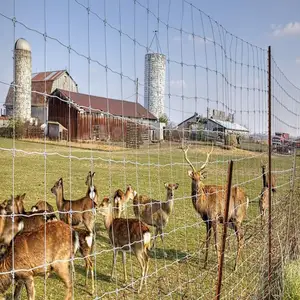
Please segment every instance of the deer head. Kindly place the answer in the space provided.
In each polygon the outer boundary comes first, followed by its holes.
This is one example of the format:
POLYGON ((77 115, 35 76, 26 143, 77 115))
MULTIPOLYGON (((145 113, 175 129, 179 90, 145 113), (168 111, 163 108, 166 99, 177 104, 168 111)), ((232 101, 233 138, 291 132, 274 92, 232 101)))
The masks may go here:
POLYGON ((112 205, 111 205, 109 197, 104 197, 101 203, 99 204, 98 209, 97 209, 99 213, 105 217, 111 214, 112 210, 112 205))
POLYGON ((164 185, 167 190, 167 194, 168 198, 173 198, 174 196, 174 191, 178 189, 179 185, 178 183, 164 183, 164 185))
POLYGON ((85 184, 88 186, 94 185, 93 184, 93 178, 95 174, 95 172, 91 173, 91 172, 90 170, 86 178, 85 184))
POLYGON ((21 195, 17 195, 14 199, 12 195, 11 194, 11 199, 6 201, 6 205, 5 208, 8 214, 9 213, 22 214, 25 212, 24 205, 24 201, 26 194, 27 193, 25 193, 21 195))
POLYGON ((53 193, 56 197, 58 193, 58 191, 62 191, 63 189, 63 180, 61 177, 54 185, 51 189, 51 193, 53 193))
POLYGON ((199 170, 197 171, 191 162, 188 158, 187 153, 189 149, 189 146, 185 147, 187 148, 182 148, 182 149, 184 153, 184 157, 186 161, 190 166, 193 169, 188 171, 188 175, 194 180, 201 181, 201 180, 206 178, 206 173, 205 169, 208 163, 209 159, 210 156, 213 151, 213 144, 211 150, 208 154, 207 152, 207 156, 206 160, 199 170))

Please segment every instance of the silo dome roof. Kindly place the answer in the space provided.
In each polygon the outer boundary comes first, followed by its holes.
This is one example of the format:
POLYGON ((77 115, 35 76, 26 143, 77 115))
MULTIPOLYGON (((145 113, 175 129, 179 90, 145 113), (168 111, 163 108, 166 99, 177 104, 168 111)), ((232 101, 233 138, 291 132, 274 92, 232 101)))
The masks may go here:
POLYGON ((31 49, 30 45, 25 39, 21 38, 17 40, 15 44, 15 50, 24 50, 31 51, 31 49))

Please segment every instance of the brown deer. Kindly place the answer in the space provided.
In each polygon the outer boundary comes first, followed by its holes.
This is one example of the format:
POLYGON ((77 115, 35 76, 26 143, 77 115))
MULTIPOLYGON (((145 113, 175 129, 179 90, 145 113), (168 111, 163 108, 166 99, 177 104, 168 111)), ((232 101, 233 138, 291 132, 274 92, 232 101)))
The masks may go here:
POLYGON ((12 283, 12 277, 10 272, 14 267, 15 273, 16 286, 14 294, 14 299, 19 299, 22 288, 25 283, 28 299, 35 299, 34 277, 38 275, 42 275, 46 272, 54 271, 60 277, 64 283, 66 288, 66 294, 65 299, 70 300, 72 297, 72 289, 70 272, 69 267, 70 261, 78 249, 78 235, 66 224, 60 221, 52 222, 46 224, 46 235, 44 226, 38 227, 35 231, 25 232, 17 235, 14 240, 13 249, 11 244, 5 253, 0 259, 0 294, 5 293, 12 283), (47 252, 45 248, 45 241, 47 246, 47 252), (47 261, 47 266, 44 265, 47 261))
POLYGON ((145 280, 145 285, 149 266, 149 257, 147 251, 149 249, 151 240, 151 234, 147 225, 136 219, 114 218, 113 209, 112 205, 109 200, 109 198, 104 198, 98 209, 99 213, 104 216, 104 223, 113 247, 113 263, 111 275, 112 280, 114 278, 115 268, 118 252, 121 251, 124 271, 124 280, 127 281, 126 262, 126 252, 131 251, 134 253, 142 269, 141 280, 138 292, 140 292, 145 280))
POLYGON ((120 218, 123 212, 125 214, 126 206, 129 200, 133 200, 134 196, 134 192, 132 186, 130 185, 128 185, 125 193, 120 189, 118 189, 115 193, 113 197, 114 203, 114 211, 115 217, 120 218))
POLYGON ((17 195, 13 200, 11 197, 11 199, 7 201, 6 210, 8 214, 12 214, 13 213, 17 215, 22 221, 23 219, 24 228, 23 226, 23 231, 30 231, 35 229, 39 226, 45 224, 45 222, 56 221, 57 219, 55 214, 54 213, 46 214, 44 217, 44 211, 30 212, 26 212, 24 206, 24 199, 26 194, 22 194, 24 195, 17 195))
MULTIPOLYGON (((266 165, 261 159, 261 166, 263 174, 265 174, 266 178, 266 187, 270 186, 269 185, 269 172, 266 172, 266 165)), ((271 174, 271 189, 274 194, 276 191, 276 180, 274 174, 271 174)))
POLYGON ((43 200, 39 200, 41 201, 38 201, 35 205, 31 207, 31 211, 33 212, 42 211, 50 212, 54 213, 54 209, 52 205, 47 202, 43 200))
POLYGON ((87 189, 86 196, 90 197, 90 199, 94 201, 97 205, 98 203, 99 196, 98 195, 98 191, 95 185, 94 184, 94 180, 95 172, 91 173, 91 171, 89 171, 88 175, 87 175, 85 183, 88 187, 87 189))
POLYGON ((92 210, 98 205, 87 195, 77 200, 65 200, 64 197, 63 184, 63 180, 61 177, 54 185, 51 189, 51 191, 56 197, 56 201, 57 207, 59 211, 59 215, 60 219, 70 225, 76 226, 77 225, 84 224, 86 228, 89 232, 93 232, 95 220, 95 218, 92 210), (70 211, 72 208, 72 218, 70 215, 70 211))
POLYGON ((11 241, 17 233, 23 230, 24 226, 24 222, 19 217, 15 216, 13 221, 11 217, 12 216, 7 215, 7 213, 3 204, 0 204, 0 243, 1 249, 2 251, 2 247, 9 245, 11 241))
MULTIPOLYGON (((167 191, 166 202, 162 202, 157 200, 154 200, 148 197, 143 195, 139 195, 135 192, 133 203, 133 208, 135 217, 140 219, 148 225, 155 227, 155 234, 153 242, 152 247, 155 247, 157 235, 160 234, 161 240, 164 248, 163 232, 163 228, 167 225, 169 218, 173 210, 174 204, 174 190, 178 189, 179 183, 163 183, 167 191)), ((167 256, 164 251, 164 256, 167 256)))
MULTIPOLYGON (((218 222, 223 223, 226 200, 227 188, 223 186, 213 185, 205 185, 202 181, 205 177, 204 170, 208 164, 209 158, 213 150, 213 145, 211 151, 207 155, 205 163, 200 167, 199 171, 197 171, 187 156, 188 148, 183 149, 185 159, 192 169, 191 171, 188 171, 188 176, 192 179, 191 190, 192 203, 195 209, 200 215, 206 225, 206 250, 204 268, 207 266, 209 242, 210 244, 211 228, 214 232, 215 246, 218 257, 218 264, 220 261, 221 254, 218 245, 218 222)), ((234 229, 237 240, 237 252, 234 269, 236 269, 238 262, 243 241, 242 222, 246 215, 246 212, 249 204, 249 200, 242 188, 234 186, 231 190, 231 194, 229 206, 228 217, 229 226, 234 229)))
MULTIPOLYGON (((87 286, 87 282, 88 278, 90 272, 91 273, 92 281, 92 293, 94 293, 94 278, 93 263, 91 257, 91 253, 93 248, 94 242, 93 237, 93 233, 87 230, 79 228, 72 228, 78 233, 79 239, 79 250, 85 261, 86 275, 86 279, 85 283, 87 286)), ((45 209, 50 212, 51 211, 55 212, 54 211, 53 207, 47 202, 43 201, 40 201, 31 208, 35 212, 43 211, 45 209)))

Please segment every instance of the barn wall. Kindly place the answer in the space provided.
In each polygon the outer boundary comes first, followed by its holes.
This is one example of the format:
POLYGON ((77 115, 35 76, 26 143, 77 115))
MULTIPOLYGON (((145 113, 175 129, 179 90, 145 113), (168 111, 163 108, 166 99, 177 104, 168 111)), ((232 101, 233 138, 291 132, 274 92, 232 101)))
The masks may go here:
POLYGON ((63 75, 58 78, 59 79, 54 80, 51 92, 53 92, 56 88, 66 90, 73 92, 78 92, 78 88, 75 82, 72 78, 67 75, 67 73, 64 73, 63 75))
POLYGON ((69 137, 73 140, 77 140, 77 119, 78 111, 72 107, 71 106, 69 110, 69 106, 67 102, 57 100, 57 99, 53 98, 49 98, 48 109, 48 120, 50 121, 54 121, 58 122, 68 129, 69 137))

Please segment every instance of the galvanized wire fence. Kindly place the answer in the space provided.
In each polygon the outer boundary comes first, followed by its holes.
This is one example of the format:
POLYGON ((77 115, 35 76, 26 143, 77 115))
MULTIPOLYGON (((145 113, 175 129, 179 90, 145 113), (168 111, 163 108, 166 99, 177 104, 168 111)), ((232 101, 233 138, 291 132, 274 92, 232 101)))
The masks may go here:
MULTIPOLYGON (((30 17, 25 13, 28 8, 14 1, 12 7, 4 6, 0 10, 0 21, 11 35, 3 39, 5 59, 11 62, 11 71, 1 71, 0 84, 7 94, 6 110, 10 117, 4 117, 0 141, 0 162, 3 167, 1 178, 0 236, 2 245, 0 263, 0 292, 11 293, 11 277, 16 290, 24 279, 27 292, 31 293, 27 271, 41 274, 43 278, 35 278, 36 297, 62 299, 66 290, 51 272, 57 270, 48 266, 64 260, 74 263, 75 272, 69 272, 73 299, 149 298, 194 299, 281 299, 290 292, 285 283, 286 273, 299 255, 299 171, 298 143, 300 105, 299 88, 293 84, 276 63, 270 50, 252 44, 232 34, 210 16, 188 1, 155 1, 106 1, 98 2, 74 0, 61 4, 44 0, 32 8, 30 17), (64 219, 70 214, 75 229, 85 224, 76 217, 90 211, 95 221, 92 231, 82 226, 86 235, 79 235, 80 251, 65 257, 52 255, 55 236, 58 243, 66 242, 57 227, 54 234, 49 231, 49 215, 64 219), (149 269, 141 292, 136 293, 142 278, 143 261, 134 251, 115 264, 112 258, 114 253, 135 249, 141 243, 148 246, 142 227, 148 225, 152 243, 157 232, 156 245, 145 252, 149 257, 149 269), (16 41, 23 36, 31 45, 32 71, 31 86, 23 74, 16 74, 17 50, 27 50, 16 41), (19 226, 32 217, 28 212, 38 200, 52 205, 55 211, 38 211, 33 214, 42 217, 42 225, 32 222, 32 228, 19 226), (20 123, 18 112, 22 110, 19 94, 29 95, 32 118, 20 123), (42 230, 39 259, 31 244, 21 244, 22 236, 37 236, 42 230), (121 198, 127 205, 116 223, 106 216, 111 206, 119 205, 121 198), (125 201, 122 196, 114 197, 117 188, 125 191, 129 184, 135 192, 125 201), (61 204, 67 199, 77 200, 82 198, 86 204, 94 200, 93 207, 61 204), (32 127, 41 129, 41 136, 34 139, 28 133, 32 127), (233 164, 231 190, 228 181, 227 170, 230 160, 233 164), (85 278, 89 260, 95 282, 85 278), (61 200, 54 190, 63 183, 64 190, 61 200), (144 65, 146 53, 158 61, 144 65), (96 174, 93 180, 83 183, 89 171, 96 174), (18 194, 24 194, 25 198, 20 209, 18 194), (110 277, 113 264, 116 268, 115 278, 110 277), (228 204, 228 220, 226 224, 224 212, 228 204), (59 27, 53 16, 63 21, 59 27), (229 203, 226 196, 230 189, 231 195, 229 203), (157 111, 164 111, 166 115, 156 115, 157 111), (126 281, 122 263, 127 271, 126 281), (235 263, 239 246, 239 260, 235 263), (145 97, 149 106, 144 107, 145 97)), ((77 240, 69 239, 72 248, 77 240)))

